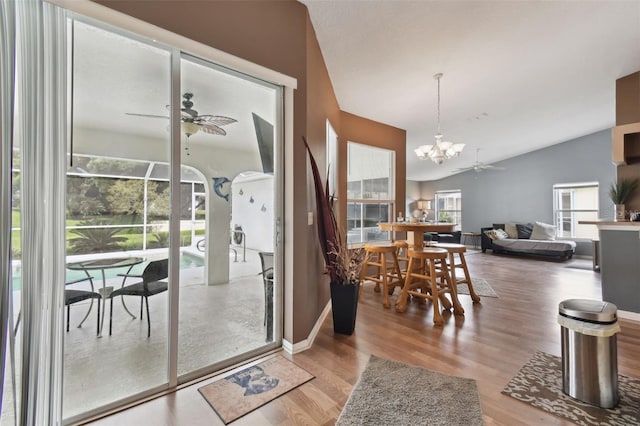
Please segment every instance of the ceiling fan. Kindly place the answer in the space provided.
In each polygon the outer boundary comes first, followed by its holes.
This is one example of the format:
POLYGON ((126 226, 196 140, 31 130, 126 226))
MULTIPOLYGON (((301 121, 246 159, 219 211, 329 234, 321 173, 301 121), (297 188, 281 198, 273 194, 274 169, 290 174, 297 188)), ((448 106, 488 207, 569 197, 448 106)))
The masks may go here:
POLYGON ((481 172, 485 170, 504 170, 504 168, 481 162, 478 159, 478 154, 480 150, 478 147, 476 150, 476 160, 471 166, 464 168, 459 168, 454 171, 459 172, 463 172, 470 171, 481 172))
MULTIPOLYGON (((229 117, 213 115, 199 115, 197 110, 192 109, 194 104, 191 100, 193 93, 187 92, 182 95, 183 98, 181 112, 181 129, 187 137, 187 143, 190 136, 200 131, 205 133, 224 136, 228 133, 219 126, 230 124, 238 121, 229 117)), ((150 118, 157 118, 168 119, 171 117, 165 116, 148 114, 126 113, 128 115, 150 118)), ((187 155, 190 155, 188 145, 184 144, 187 155)), ((170 104, 165 107, 170 110, 170 104)))

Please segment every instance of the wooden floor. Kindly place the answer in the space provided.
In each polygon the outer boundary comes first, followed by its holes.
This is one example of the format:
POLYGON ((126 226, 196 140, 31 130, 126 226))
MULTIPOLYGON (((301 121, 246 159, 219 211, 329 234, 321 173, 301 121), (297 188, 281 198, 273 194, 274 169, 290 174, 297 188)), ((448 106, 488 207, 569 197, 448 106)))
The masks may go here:
MULTIPOLYGON (((560 356, 560 329, 556 319, 559 301, 572 298, 600 299, 600 276, 589 269, 590 260, 575 260, 559 263, 540 260, 476 253, 467 257, 472 276, 486 278, 500 298, 483 297, 479 304, 473 304, 469 296, 459 296, 466 312, 465 317, 456 317, 445 311, 445 326, 436 328, 431 323, 432 313, 430 305, 409 304, 407 312, 400 314, 382 307, 380 294, 373 292, 372 287, 365 287, 359 304, 356 330, 353 336, 333 335, 331 315, 325 321, 311 349, 292 356, 284 355, 315 375, 314 379, 233 423, 233 425, 333 425, 371 354, 449 374, 475 379, 478 384, 485 425, 567 425, 572 424, 546 412, 531 407, 500 393, 508 381, 537 350, 560 356)), ((97 425, 223 425, 221 421, 196 390, 207 382, 203 382, 97 421, 97 425)), ((618 335, 618 367, 621 374, 640 377, 640 322, 620 319, 622 332, 618 335)))

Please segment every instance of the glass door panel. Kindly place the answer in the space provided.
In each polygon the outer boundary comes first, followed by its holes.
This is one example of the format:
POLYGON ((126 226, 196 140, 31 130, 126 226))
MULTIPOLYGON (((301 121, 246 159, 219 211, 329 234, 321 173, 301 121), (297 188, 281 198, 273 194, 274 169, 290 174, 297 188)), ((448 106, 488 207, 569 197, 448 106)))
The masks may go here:
POLYGON ((263 275, 263 261, 273 264, 275 208, 274 166, 277 114, 280 89, 185 55, 181 62, 181 92, 183 96, 182 141, 182 167, 197 171, 202 177, 202 184, 192 192, 182 191, 181 204, 191 208, 183 212, 182 232, 196 236, 196 241, 181 248, 183 255, 196 256, 203 264, 200 268, 181 273, 179 297, 178 375, 184 378, 225 365, 264 350, 278 339, 274 298, 275 273, 272 267, 263 275))
POLYGON ((72 142, 69 148, 67 182, 67 279, 65 298, 70 307, 69 327, 64 339, 64 417, 68 419, 109 404, 167 384, 167 358, 168 348, 167 317, 168 295, 157 287, 143 306, 144 297, 134 296, 145 286, 128 287, 146 280, 148 264, 168 257, 169 191, 168 173, 170 136, 168 131, 170 94, 170 52, 122 35, 78 21, 74 21, 72 142), (126 296, 111 297, 127 285, 126 296))

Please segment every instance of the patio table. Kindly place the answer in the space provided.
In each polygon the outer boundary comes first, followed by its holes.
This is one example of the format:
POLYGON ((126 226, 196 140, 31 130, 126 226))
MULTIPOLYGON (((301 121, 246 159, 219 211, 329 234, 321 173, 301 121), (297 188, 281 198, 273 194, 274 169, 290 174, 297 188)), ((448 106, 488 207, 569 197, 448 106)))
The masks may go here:
MULTIPOLYGON (((126 274, 128 274, 134 266, 143 262, 144 262, 144 258, 138 257, 120 257, 117 258, 93 259, 75 262, 67 263, 66 269, 84 271, 87 277, 91 277, 88 271, 95 271, 100 270, 102 278, 102 288, 97 290, 102 297, 103 308, 102 311, 102 317, 100 321, 100 329, 98 337, 102 337, 102 330, 104 323, 104 319, 106 304, 106 297, 110 294, 114 287, 107 287, 106 284, 105 270, 108 269, 128 267, 126 274)), ((122 298, 123 307, 134 319, 135 317, 128 309, 123 299, 122 298)))

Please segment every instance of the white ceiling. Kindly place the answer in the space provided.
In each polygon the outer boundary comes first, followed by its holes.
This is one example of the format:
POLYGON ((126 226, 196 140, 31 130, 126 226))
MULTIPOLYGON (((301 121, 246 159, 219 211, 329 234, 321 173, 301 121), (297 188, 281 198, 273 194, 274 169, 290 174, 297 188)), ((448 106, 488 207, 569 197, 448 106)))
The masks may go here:
POLYGON ((453 174, 455 169, 469 166, 476 160, 476 149, 480 148, 479 159, 484 162, 494 162, 615 126, 615 79, 640 70, 640 1, 411 1, 301 0, 308 8, 340 107, 345 111, 407 130, 407 180, 434 180, 453 174), (413 151, 420 145, 433 143, 436 130, 437 84, 432 75, 444 72, 441 82, 441 125, 445 140, 467 144, 460 158, 449 160, 442 165, 418 160, 413 151))
MULTIPOLYGON (((98 133, 110 132, 122 135, 132 135, 166 142, 162 147, 168 157, 169 119, 139 117, 125 114, 130 113, 169 116, 171 56, 168 51, 130 38, 76 21, 75 29, 74 70, 73 74, 74 100, 73 122, 75 128, 88 129, 98 133)), ((193 92, 193 108, 200 114, 220 115, 234 118, 238 122, 225 125, 226 137, 199 132, 189 138, 190 149, 195 156, 212 148, 220 148, 258 154, 258 147, 252 112, 272 123, 276 121, 277 93, 275 88, 216 69, 214 65, 204 66, 199 63, 184 59, 181 64, 181 93, 193 92)), ((75 140, 76 147, 80 148, 92 142, 87 140, 75 140)))

